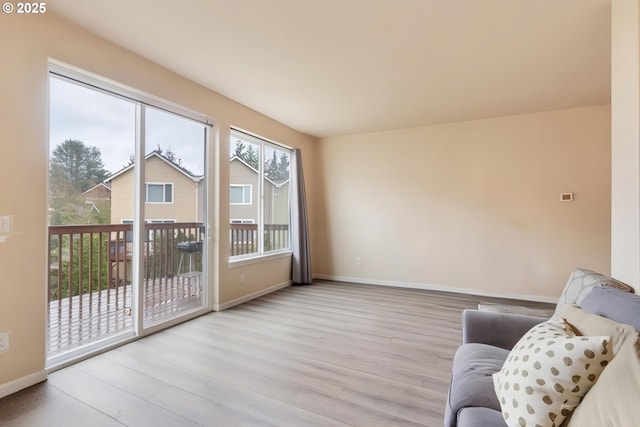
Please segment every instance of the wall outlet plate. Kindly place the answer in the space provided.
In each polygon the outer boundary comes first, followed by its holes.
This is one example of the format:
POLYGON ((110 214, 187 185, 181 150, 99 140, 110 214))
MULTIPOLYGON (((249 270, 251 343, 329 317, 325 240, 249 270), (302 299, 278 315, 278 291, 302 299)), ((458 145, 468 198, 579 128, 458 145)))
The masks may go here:
POLYGON ((12 216, 10 215, 3 215, 1 216, 0 217, 0 234, 10 234, 12 230, 12 216))
POLYGON ((8 332, 2 332, 4 333, 0 333, 0 353, 4 352, 9 350, 9 336, 8 332))

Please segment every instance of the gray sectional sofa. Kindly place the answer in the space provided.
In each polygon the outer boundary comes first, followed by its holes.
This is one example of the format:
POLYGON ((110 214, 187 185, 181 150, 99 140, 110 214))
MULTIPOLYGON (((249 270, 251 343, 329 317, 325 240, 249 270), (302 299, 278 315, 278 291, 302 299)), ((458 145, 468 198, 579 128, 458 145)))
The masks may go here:
POLYGON ((563 426, 578 427, 632 426, 640 425, 640 319, 640 298, 630 286, 590 270, 577 269, 570 276, 551 319, 524 315, 467 309, 462 315, 463 329, 462 344, 455 354, 444 421, 445 427, 563 426), (574 345, 592 346, 579 351, 574 345))

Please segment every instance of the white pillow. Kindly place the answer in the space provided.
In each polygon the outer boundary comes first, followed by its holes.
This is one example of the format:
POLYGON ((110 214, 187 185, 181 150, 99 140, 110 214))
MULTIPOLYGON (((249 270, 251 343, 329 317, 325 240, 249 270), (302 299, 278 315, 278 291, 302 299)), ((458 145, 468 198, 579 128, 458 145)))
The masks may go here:
POLYGON ((613 356, 609 342, 610 338, 606 336, 575 336, 564 330, 564 321, 558 318, 554 318, 535 326, 520 339, 508 356, 501 370, 493 375, 495 391, 501 405, 502 414, 508 426, 558 427, 580 402, 582 398, 595 383, 601 372, 613 356))

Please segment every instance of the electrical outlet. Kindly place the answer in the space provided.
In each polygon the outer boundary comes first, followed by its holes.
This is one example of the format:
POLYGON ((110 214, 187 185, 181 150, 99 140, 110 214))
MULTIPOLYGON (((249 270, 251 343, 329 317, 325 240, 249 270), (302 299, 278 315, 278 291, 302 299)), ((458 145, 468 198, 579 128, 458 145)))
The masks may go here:
POLYGON ((8 332, 2 332, 4 333, 0 333, 0 353, 4 352, 9 350, 9 336, 8 332))
POLYGON ((362 257, 358 256, 357 258, 356 256, 355 265, 357 266, 361 266, 362 264, 362 257))
POLYGON ((12 230, 12 216, 6 215, 2 215, 4 216, 0 216, 0 234, 10 234, 12 230))
POLYGON ((245 274, 246 273, 242 272, 240 274, 240 283, 245 283, 245 274))

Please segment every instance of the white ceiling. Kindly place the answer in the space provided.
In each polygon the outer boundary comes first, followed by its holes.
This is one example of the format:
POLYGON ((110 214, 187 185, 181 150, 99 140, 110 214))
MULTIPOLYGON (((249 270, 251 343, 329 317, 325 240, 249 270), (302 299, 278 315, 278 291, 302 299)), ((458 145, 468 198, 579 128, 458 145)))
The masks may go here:
POLYGON ((610 103, 610 0, 188 0, 50 0, 48 8, 107 39, 207 87, 298 130, 320 137, 373 131, 599 104, 610 103))

